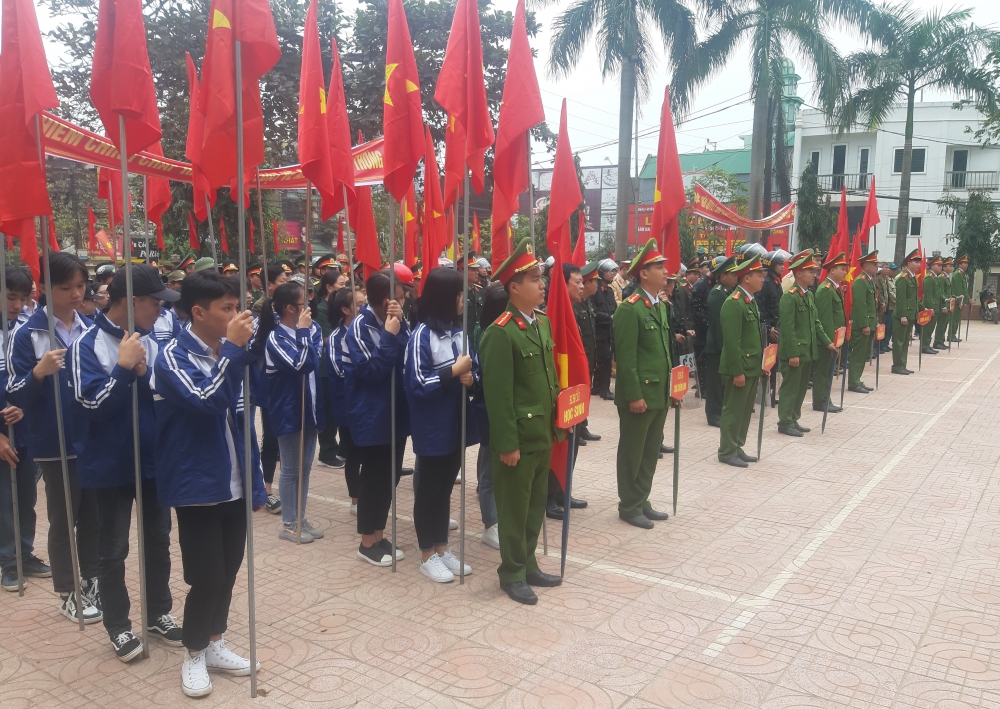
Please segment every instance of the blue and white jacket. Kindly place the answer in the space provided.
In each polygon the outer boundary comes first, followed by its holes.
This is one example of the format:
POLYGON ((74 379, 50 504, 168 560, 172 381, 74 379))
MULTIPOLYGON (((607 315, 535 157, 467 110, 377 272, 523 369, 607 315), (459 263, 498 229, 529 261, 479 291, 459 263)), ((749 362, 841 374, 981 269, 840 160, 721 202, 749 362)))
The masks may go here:
MULTIPOLYGON (((157 473, 157 491, 161 507, 215 504, 241 498, 247 472, 244 467, 244 407, 243 384, 244 366, 254 362, 253 354, 228 342, 223 343, 219 359, 215 359, 210 349, 189 330, 182 330, 178 337, 160 350, 154 365, 154 410, 156 415, 155 462, 157 473), (238 495, 231 484, 232 457, 233 452, 243 481, 238 495), (226 435, 228 426, 235 450, 231 451, 226 435)), ((263 505, 266 499, 256 435, 251 420, 251 444, 253 508, 263 505)))
MULTIPOLYGON (((441 456, 459 452, 461 445, 461 404, 463 388, 458 378, 451 375, 450 369, 460 355, 462 346, 462 328, 453 328, 448 331, 438 331, 422 323, 416 327, 407 344, 404 368, 404 386, 409 409, 414 453, 421 456, 441 456)), ((471 405, 467 401, 466 414, 466 447, 479 442, 471 405)), ((474 359, 472 372, 475 382, 480 380, 479 362, 474 359)), ((471 400, 471 389, 465 393, 471 400)))
MULTIPOLYGON (((6 389, 6 384, 8 380, 8 373, 7 362, 9 345, 13 338, 14 332, 27 321, 27 316, 20 314, 17 318, 8 321, 9 338, 0 331, 0 381, 3 385, 0 389, 0 409, 5 409, 8 405, 6 389)), ((24 418, 14 426, 14 440, 13 445, 20 450, 26 449, 27 441, 26 421, 24 418)))
POLYGON ((94 325, 69 348, 67 356, 70 366, 72 387, 81 423, 79 440, 77 444, 79 458, 77 468, 81 488, 104 488, 134 484, 134 471, 131 384, 137 381, 141 465, 144 478, 155 478, 154 452, 155 422, 150 381, 158 349, 156 341, 147 333, 140 332, 142 344, 146 350, 147 374, 142 377, 118 364, 118 350, 126 332, 110 321, 103 312, 97 312, 94 325))
POLYGON ((351 422, 350 428, 355 444, 361 446, 387 445, 391 443, 391 374, 394 367, 396 376, 396 436, 398 442, 409 435, 409 418, 403 386, 403 368, 406 344, 409 338, 409 328, 405 321, 401 323, 399 332, 395 335, 385 332, 384 326, 368 305, 364 305, 352 322, 345 339, 348 347, 349 359, 344 361, 346 399, 351 422))
POLYGON ((168 309, 161 306, 161 312, 154 324, 152 332, 152 336, 161 347, 165 345, 179 334, 181 327, 180 322, 175 313, 172 309, 168 309))
MULTIPOLYGON (((34 378, 32 370, 44 354, 51 349, 68 348, 69 343, 62 342, 56 333, 57 344, 53 348, 49 335, 46 308, 38 307, 25 323, 13 332, 8 361, 7 393, 9 403, 23 409, 28 453, 33 460, 52 460, 61 457, 56 423, 54 377, 46 377, 41 383, 34 378)), ((74 446, 81 423, 79 410, 75 405, 70 383, 69 370, 65 363, 58 374, 59 388, 62 405, 67 457, 75 457, 76 451, 74 446)), ((74 311, 74 329, 86 324, 82 317, 74 311)))
POLYGON ((293 330, 279 323, 268 337, 265 352, 265 375, 267 387, 267 411, 276 437, 299 432, 302 428, 302 380, 304 375, 306 386, 306 399, 305 404, 306 430, 322 430, 326 426, 318 371, 323 346, 321 329, 313 322, 314 328, 293 330))
POLYGON ((348 414, 345 386, 345 364, 351 358, 346 341, 348 327, 342 324, 333 330, 325 344, 324 355, 327 361, 326 392, 328 408, 334 417, 327 423, 340 427, 350 428, 350 418, 348 414))

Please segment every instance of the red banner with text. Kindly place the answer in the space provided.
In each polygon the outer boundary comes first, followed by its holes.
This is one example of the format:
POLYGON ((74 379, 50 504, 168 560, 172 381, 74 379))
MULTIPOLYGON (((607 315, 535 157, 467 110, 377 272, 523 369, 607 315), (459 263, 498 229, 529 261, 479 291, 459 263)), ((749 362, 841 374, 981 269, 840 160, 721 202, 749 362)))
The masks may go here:
POLYGON ((740 215, 728 207, 712 195, 701 184, 695 184, 695 193, 693 205, 693 212, 702 217, 718 223, 737 228, 763 230, 792 224, 794 219, 795 202, 790 203, 764 219, 758 220, 752 220, 740 215))

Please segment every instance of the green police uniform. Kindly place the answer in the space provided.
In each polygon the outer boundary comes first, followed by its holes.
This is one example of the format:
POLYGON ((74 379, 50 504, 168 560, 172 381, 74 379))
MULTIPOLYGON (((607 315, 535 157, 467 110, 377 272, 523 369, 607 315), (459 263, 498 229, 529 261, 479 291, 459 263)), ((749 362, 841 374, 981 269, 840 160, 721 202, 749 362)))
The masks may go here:
MULTIPOLYGON (((663 438, 663 429, 670 403, 669 394, 671 362, 670 349, 672 336, 667 310, 657 295, 651 295, 639 288, 633 294, 623 300, 613 316, 613 328, 617 368, 614 402, 618 409, 620 421, 620 435, 617 456, 618 509, 620 517, 627 519, 639 516, 651 508, 649 496, 663 438), (628 403, 644 399, 647 409, 641 413, 632 413, 628 403)), ((655 249, 655 241, 650 239, 633 261, 630 272, 634 275, 645 265, 664 260, 655 249)))
POLYGON ((851 334, 849 350, 849 361, 848 386, 852 391, 861 388, 861 378, 871 349, 871 345, 878 323, 875 299, 875 282, 867 273, 861 272, 851 285, 852 293, 851 334), (869 328, 869 334, 864 334, 864 328, 869 328))
POLYGON ((951 318, 950 303, 952 288, 951 279, 948 274, 943 272, 935 277, 938 282, 938 296, 935 302, 935 328, 933 341, 936 349, 946 349, 945 341, 947 337, 947 333, 951 318))
MULTIPOLYGON (((723 382, 719 372, 719 367, 723 342, 720 317, 724 302, 731 291, 720 283, 715 283, 709 292, 706 305, 707 317, 707 333, 703 352, 705 366, 699 380, 704 389, 706 418, 709 425, 720 426, 723 401, 723 382)), ((716 264, 712 272, 716 276, 735 264, 735 258, 731 257, 716 264)))
POLYGON ((916 276, 906 266, 895 278, 896 292, 896 303, 893 312, 893 329, 892 342, 893 360, 892 371, 896 373, 903 373, 908 371, 907 366, 908 353, 913 327, 916 321, 918 309, 916 276), (907 324, 902 324, 903 317, 907 320, 907 324))
POLYGON ((969 302, 968 287, 969 287, 967 275, 964 269, 959 267, 953 272, 951 280, 951 296, 956 299, 955 310, 951 313, 950 322, 950 326, 948 338, 950 342, 961 342, 960 333, 960 329, 962 317, 961 312, 962 306, 969 302))
MULTIPOLYGON (((841 291, 839 285, 828 277, 817 289, 815 296, 815 303, 827 340, 834 341, 835 337, 835 331, 846 324, 846 320, 841 291)), ((813 381, 812 390, 813 408, 817 410, 824 410, 831 385, 831 376, 830 369, 833 352, 823 349, 818 352, 813 371, 813 381)))
MULTIPOLYGON (((720 420, 720 442, 718 457, 720 461, 726 461, 743 453, 759 379, 762 374, 762 336, 759 311, 756 301, 741 286, 737 286, 724 302, 719 315, 723 340, 719 369, 724 385, 723 407, 720 420), (745 385, 739 386, 734 385, 734 377, 745 375, 745 385)), ((755 256, 752 260, 759 262, 759 256, 755 256)), ((736 267, 747 265, 748 261, 736 267)))
MULTIPOLYGON (((810 371, 819 354, 821 347, 826 348, 831 342, 820 320, 813 293, 794 284, 779 300, 780 333, 778 351, 779 364, 782 380, 778 401, 779 429, 796 428, 801 415, 801 407, 808 388, 810 371), (798 366, 791 366, 789 360, 798 357, 798 366)), ((818 266, 810 258, 805 267, 812 268, 818 266)))
POLYGON ((931 321, 925 325, 921 326, 920 339, 921 350, 927 350, 931 345, 940 310, 940 281, 937 275, 928 269, 923 280, 923 297, 920 302, 920 309, 932 310, 931 321))

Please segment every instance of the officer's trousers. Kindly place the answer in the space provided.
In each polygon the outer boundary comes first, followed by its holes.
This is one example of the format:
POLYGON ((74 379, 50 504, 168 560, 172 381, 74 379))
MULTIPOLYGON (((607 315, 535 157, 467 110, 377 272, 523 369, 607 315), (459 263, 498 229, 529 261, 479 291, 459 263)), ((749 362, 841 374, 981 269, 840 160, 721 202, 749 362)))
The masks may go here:
POLYGON ((893 325, 892 354, 893 352, 893 370, 901 370, 907 368, 907 360, 911 337, 912 327, 912 323, 905 325, 902 324, 899 319, 895 319, 893 325))
POLYGON ((736 457, 746 443, 746 439, 759 382, 760 376, 745 376, 745 385, 741 387, 734 386, 732 376, 723 376, 724 388, 724 397, 721 421, 720 446, 717 452, 720 460, 736 457))
POLYGON ((723 388, 722 379, 719 373, 720 353, 704 353, 705 366, 701 378, 701 382, 704 389, 706 419, 709 425, 719 426, 722 411, 723 397, 723 388))
POLYGON ((801 407, 808 389, 812 362, 800 358, 799 366, 791 367, 788 360, 781 360, 779 365, 782 378, 779 394, 778 403, 779 427, 791 427, 801 418, 801 407))
POLYGON ((958 307, 958 301, 956 297, 956 308, 955 312, 951 313, 948 340, 954 342, 960 340, 961 332, 962 312, 960 307, 958 307))
POLYGON ((498 514, 498 529, 501 561, 498 572, 500 582, 524 581, 527 574, 540 570, 534 555, 545 512, 549 466, 552 452, 550 447, 529 453, 522 452, 517 466, 509 467, 501 461, 499 451, 492 449, 492 465, 494 493, 498 514))
POLYGON ((834 353, 825 348, 821 348, 815 361, 813 367, 812 400, 814 409, 821 409, 825 407, 825 403, 829 394, 831 387, 831 361, 834 353))
POLYGON ((938 321, 938 315, 934 314, 928 324, 921 326, 920 339, 920 345, 921 349, 928 349, 931 345, 935 327, 938 321))
POLYGON ((951 313, 940 313, 935 316, 936 325, 934 335, 934 344, 942 345, 946 345, 947 333, 951 318, 951 313))
POLYGON ((648 500, 663 440, 663 430, 669 407, 649 409, 640 414, 632 413, 627 405, 618 407, 620 422, 620 435, 617 454, 617 481, 620 501, 618 507, 620 516, 631 517, 640 515, 651 506, 648 500))
POLYGON ((871 341, 874 336, 874 331, 869 335, 864 335, 860 329, 856 332, 852 332, 852 335, 849 346, 848 381, 848 387, 853 388, 857 388, 860 384, 867 359, 871 350, 871 341))

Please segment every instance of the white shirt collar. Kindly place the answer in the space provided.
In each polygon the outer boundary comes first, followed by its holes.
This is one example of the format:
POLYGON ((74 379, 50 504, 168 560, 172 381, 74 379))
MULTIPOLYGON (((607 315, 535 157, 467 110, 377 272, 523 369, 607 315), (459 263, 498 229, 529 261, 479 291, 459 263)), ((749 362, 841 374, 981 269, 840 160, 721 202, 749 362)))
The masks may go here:
POLYGON ((647 291, 646 292, 645 288, 640 287, 643 293, 645 293, 647 297, 653 305, 654 304, 660 302, 659 296, 654 296, 647 291))
POLYGON ((534 313, 530 314, 527 314, 519 309, 518 310, 527 322, 529 324, 533 324, 536 319, 534 313))

